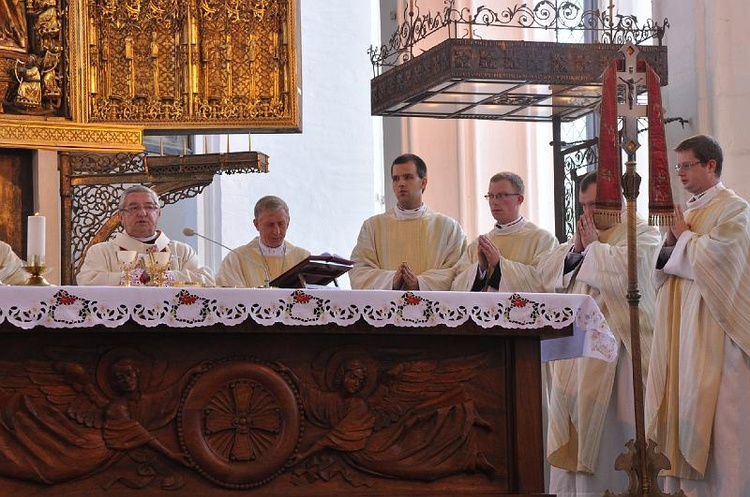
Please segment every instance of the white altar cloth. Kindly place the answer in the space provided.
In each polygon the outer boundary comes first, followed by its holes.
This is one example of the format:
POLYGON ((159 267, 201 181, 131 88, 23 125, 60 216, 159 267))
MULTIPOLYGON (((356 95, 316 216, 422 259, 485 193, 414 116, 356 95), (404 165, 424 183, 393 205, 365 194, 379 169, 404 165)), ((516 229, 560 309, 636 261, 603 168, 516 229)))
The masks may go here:
POLYGON ((82 328, 100 325, 111 328, 118 327, 131 320, 145 327, 161 325, 177 328, 209 326, 219 324, 234 326, 249 319, 266 327, 279 323, 292 326, 351 325, 361 319, 372 326, 431 327, 442 325, 456 327, 470 320, 484 329, 500 328, 517 330, 536 329, 548 326, 557 329, 573 325, 574 336, 543 341, 542 360, 549 360, 583 355, 609 361, 617 358, 617 343, 595 302, 587 295, 565 294, 376 291, 319 289, 275 289, 112 287, 50 287, 0 286, 0 321, 25 330, 36 328, 82 328))

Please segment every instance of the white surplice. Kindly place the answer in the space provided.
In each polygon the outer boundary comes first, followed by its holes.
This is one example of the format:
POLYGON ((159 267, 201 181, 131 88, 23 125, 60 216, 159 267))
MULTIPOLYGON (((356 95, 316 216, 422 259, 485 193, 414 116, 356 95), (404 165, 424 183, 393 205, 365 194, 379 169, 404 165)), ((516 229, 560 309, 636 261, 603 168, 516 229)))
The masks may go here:
POLYGON ((750 405, 750 286, 750 205, 719 183, 689 204, 684 216, 689 228, 679 238, 667 263, 656 274, 657 288, 657 314, 645 403, 647 436, 656 440, 671 462, 669 488, 681 487, 691 497, 715 497, 747 495, 750 490, 750 474, 747 456, 750 438, 747 422, 750 405))
MULTIPOLYGON (((613 469, 616 456, 625 450, 625 442, 635 437, 633 399, 629 304, 626 299, 628 284, 627 243, 627 224, 621 223, 599 232, 599 239, 587 247, 582 261, 569 273, 564 273, 565 260, 572 247, 572 242, 560 246, 546 258, 541 267, 548 290, 592 295, 620 344, 618 361, 609 363, 589 358, 583 358, 555 361, 548 364, 548 395, 549 411, 547 438, 547 458, 551 465, 549 492, 562 497, 601 496, 606 490, 617 491, 624 490, 627 479, 613 469)), ((641 296, 639 311, 643 378, 646 373, 652 335, 654 310, 653 257, 659 246, 659 231, 638 217, 636 228, 639 292, 641 296)))

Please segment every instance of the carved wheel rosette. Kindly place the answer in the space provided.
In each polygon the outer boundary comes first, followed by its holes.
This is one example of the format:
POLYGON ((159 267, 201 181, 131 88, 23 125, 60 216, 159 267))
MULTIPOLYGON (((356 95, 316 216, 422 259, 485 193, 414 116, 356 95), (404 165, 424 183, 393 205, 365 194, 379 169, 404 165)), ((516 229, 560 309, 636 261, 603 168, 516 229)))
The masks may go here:
POLYGON ((212 482, 226 487, 239 489, 256 487, 265 484, 283 472, 298 447, 302 432, 302 415, 297 390, 286 379, 271 367, 257 362, 226 361, 213 366, 206 372, 196 377, 183 395, 182 404, 178 419, 180 442, 184 452, 188 454, 195 469, 212 482))

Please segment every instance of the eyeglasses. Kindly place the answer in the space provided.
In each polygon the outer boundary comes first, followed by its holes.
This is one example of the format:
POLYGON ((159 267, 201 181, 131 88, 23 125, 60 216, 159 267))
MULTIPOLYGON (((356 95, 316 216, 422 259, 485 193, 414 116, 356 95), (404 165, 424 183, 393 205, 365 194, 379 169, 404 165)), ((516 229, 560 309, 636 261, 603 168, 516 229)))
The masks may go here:
POLYGON ((697 164, 701 164, 706 163, 703 161, 695 161, 691 162, 688 162, 680 164, 680 163, 675 164, 674 167, 675 171, 686 170, 690 169, 692 167, 697 164))
POLYGON ((484 198, 489 201, 494 199, 495 200, 499 200, 520 195, 519 193, 497 193, 495 194, 489 193, 485 195, 484 194, 484 198))
POLYGON ((132 215, 137 214, 143 211, 147 214, 151 214, 158 210, 159 210, 159 206, 154 205, 149 203, 149 205, 137 206, 130 206, 119 210, 127 213, 132 215))

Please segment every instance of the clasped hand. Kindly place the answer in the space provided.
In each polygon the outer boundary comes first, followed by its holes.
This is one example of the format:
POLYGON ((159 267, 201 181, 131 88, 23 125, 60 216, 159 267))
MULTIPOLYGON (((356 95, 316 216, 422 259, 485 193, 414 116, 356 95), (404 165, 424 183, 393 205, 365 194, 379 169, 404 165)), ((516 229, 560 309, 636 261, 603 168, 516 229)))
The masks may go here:
POLYGON ((417 276, 409 266, 407 262, 403 261, 396 270, 394 275, 392 289, 395 290, 419 290, 419 284, 417 276))
POLYGON ((674 216, 673 222, 666 234, 665 246, 674 246, 682 234, 690 229, 690 227, 685 220, 683 214, 679 205, 675 205, 674 216))
POLYGON ((496 245, 485 235, 480 235, 478 238, 478 246, 477 248, 478 264, 482 271, 487 271, 488 268, 497 266, 501 258, 501 255, 496 245))
POLYGON ((583 213, 577 222, 577 228, 574 237, 574 252, 579 253, 583 252, 589 245, 595 241, 598 241, 598 231, 596 228, 592 214, 583 213))

